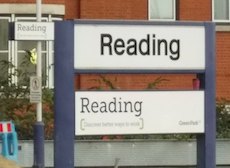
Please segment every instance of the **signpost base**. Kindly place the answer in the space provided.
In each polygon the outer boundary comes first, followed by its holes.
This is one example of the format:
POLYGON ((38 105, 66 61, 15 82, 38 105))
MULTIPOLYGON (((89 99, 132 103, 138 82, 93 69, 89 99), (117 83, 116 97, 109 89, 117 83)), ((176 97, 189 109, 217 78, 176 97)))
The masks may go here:
POLYGON ((44 123, 42 122, 36 122, 34 126, 34 161, 33 168, 44 168, 44 123))

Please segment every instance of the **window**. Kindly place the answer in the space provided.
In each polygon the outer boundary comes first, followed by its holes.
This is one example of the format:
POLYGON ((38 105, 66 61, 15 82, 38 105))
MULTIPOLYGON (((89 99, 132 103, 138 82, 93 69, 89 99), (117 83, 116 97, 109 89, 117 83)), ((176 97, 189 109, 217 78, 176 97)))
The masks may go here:
POLYGON ((149 19, 152 20, 168 21, 172 21, 176 19, 175 12, 176 5, 175 4, 175 0, 149 0, 148 4, 149 6, 149 19))
POLYGON ((229 11, 230 7, 229 4, 229 0, 213 0, 212 3, 213 15, 212 13, 213 21, 220 22, 230 22, 230 15, 229 11))
MULTIPOLYGON (((8 24, 9 22, 18 21, 36 21, 36 17, 23 17, 12 14, 8 17, 4 16, 0 17, 0 59, 1 63, 3 59, 5 61, 10 61, 16 68, 17 69, 29 72, 30 75, 36 75, 36 65, 30 63, 29 59, 25 60, 26 51, 29 51, 36 47, 37 45, 36 41, 9 41, 8 38, 8 24)), ((52 88, 53 86, 53 59, 54 51, 53 42, 51 41, 45 41, 43 42, 42 43, 42 64, 43 86, 44 86, 52 88)), ((46 22, 48 21, 61 20, 61 18, 52 18, 50 15, 42 18, 42 21, 46 22)), ((12 79, 15 83, 19 82, 22 80, 20 78, 13 76, 12 79)), ((7 72, 2 71, 3 67, 4 66, 0 65, 0 76, 4 75, 2 74, 7 74, 7 72)), ((8 72, 12 71, 8 68, 8 72)), ((6 68, 5 71, 7 71, 6 68)))
POLYGON ((9 50, 8 33, 8 26, 9 18, 5 17, 4 17, 0 19, 0 64, 1 62, 0 67, 0 76, 5 79, 6 77, 7 79, 8 71, 4 66, 2 63, 2 62, 7 61, 5 62, 9 61, 9 50))

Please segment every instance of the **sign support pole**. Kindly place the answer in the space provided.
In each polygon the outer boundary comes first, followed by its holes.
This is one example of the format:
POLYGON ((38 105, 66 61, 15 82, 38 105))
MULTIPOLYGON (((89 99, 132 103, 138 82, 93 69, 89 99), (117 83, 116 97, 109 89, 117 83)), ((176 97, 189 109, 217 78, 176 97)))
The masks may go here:
POLYGON ((74 73, 73 64, 74 60, 73 56, 74 52, 74 43, 73 32, 74 34, 73 23, 70 21, 64 21, 60 22, 56 22, 55 25, 55 55, 54 60, 55 64, 54 77, 55 89, 54 87, 55 95, 54 99, 55 105, 55 109, 54 132, 54 168, 74 168, 74 142, 75 134, 74 136, 75 126, 75 108, 74 79, 74 73))
MULTIPOLYGON (((38 102, 36 107, 37 111, 36 115, 37 119, 37 120, 34 126, 34 163, 33 167, 36 168, 44 168, 44 124, 42 120, 42 101, 41 101, 39 102, 38 102)), ((42 43, 41 41, 37 41, 37 77, 41 77, 39 78, 42 79, 42 62, 41 47, 42 43)), ((37 22, 41 22, 41 8, 42 0, 36 0, 36 10, 37 22)), ((41 93, 41 98, 42 96, 42 91, 41 93)), ((42 86, 42 81, 41 84, 42 86)))
POLYGON ((203 134, 197 135, 197 168, 215 168, 216 166, 216 102, 215 97, 216 99, 215 90, 216 86, 215 81, 216 81, 215 74, 215 40, 215 28, 214 24, 210 25, 206 24, 206 30, 205 28, 206 38, 206 49, 205 53, 206 61, 206 73, 202 75, 198 75, 199 80, 200 78, 201 84, 201 89, 206 89, 205 100, 205 133, 203 134))

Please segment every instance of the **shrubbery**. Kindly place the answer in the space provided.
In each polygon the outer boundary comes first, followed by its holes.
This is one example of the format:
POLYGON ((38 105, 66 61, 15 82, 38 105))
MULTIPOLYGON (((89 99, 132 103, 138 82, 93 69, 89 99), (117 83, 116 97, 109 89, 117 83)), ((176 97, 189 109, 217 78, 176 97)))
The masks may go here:
MULTIPOLYGON (((10 62, 2 60, 0 63, 0 71, 5 73, 0 73, 0 121, 7 121, 11 120, 15 123, 15 127, 18 134, 19 139, 33 139, 33 126, 36 121, 36 105, 29 102, 29 77, 33 74, 26 69, 27 68, 16 69, 14 65, 10 62), (18 82, 15 82, 16 78, 18 82)), ((53 137, 53 95, 53 90, 44 87, 42 93, 43 91, 43 101, 42 99, 43 107, 43 118, 45 125, 45 139, 52 139, 53 137)), ((20 67, 24 67, 31 62, 26 61, 25 59, 20 67)), ((26 60, 29 57, 25 57, 26 60)))
POLYGON ((223 100, 219 100, 217 104, 216 108, 217 114, 216 112, 217 124, 217 138, 230 138, 230 102, 226 100, 222 99, 223 100))
MULTIPOLYGON (((33 139, 33 126, 36 121, 36 105, 30 103, 28 98, 17 98, 13 97, 9 98, 3 98, 1 94, 0 103, 0 121, 10 121, 10 120, 14 122, 16 130, 18 134, 19 139, 33 139)), ((43 120, 45 124, 45 138, 48 139, 52 139, 53 137, 53 107, 53 103, 51 104, 43 100, 43 120)), ((45 92, 47 91, 43 91, 43 93, 45 92)))

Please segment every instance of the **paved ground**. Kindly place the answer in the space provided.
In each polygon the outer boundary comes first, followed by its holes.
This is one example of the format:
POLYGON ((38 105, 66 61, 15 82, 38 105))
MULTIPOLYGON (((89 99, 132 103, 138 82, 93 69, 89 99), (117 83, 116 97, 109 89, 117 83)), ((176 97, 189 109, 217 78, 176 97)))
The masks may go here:
POLYGON ((15 162, 11 161, 8 160, 1 156, 0 157, 0 168, 20 168, 15 162))

